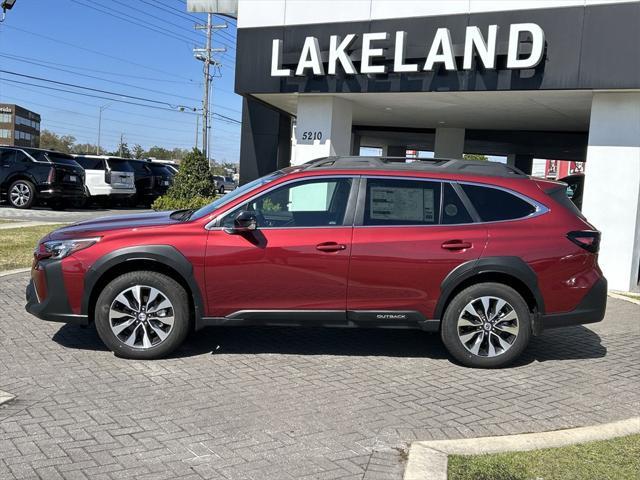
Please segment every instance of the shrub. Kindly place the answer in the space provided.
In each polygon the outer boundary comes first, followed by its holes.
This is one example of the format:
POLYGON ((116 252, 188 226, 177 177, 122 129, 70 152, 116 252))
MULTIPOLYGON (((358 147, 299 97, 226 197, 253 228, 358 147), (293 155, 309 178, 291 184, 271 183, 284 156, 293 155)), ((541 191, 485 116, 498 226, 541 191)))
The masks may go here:
POLYGON ((155 200, 151 207, 156 211, 167 210, 197 209, 210 203, 215 200, 215 197, 206 197, 196 196, 189 199, 178 199, 165 195, 155 200))
POLYGON ((175 177, 172 185, 164 196, 157 199, 151 207, 155 210, 172 210, 190 208, 198 208, 211 202, 215 197, 216 193, 214 176, 212 174, 207 160, 199 150, 194 148, 182 161, 178 172, 175 177))

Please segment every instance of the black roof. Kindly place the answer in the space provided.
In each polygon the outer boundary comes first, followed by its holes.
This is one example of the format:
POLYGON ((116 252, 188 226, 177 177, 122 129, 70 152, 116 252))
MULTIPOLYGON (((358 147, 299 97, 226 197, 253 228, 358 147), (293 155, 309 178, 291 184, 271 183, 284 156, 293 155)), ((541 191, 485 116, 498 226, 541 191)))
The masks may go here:
POLYGON ((432 158, 421 159, 398 157, 339 156, 327 157, 310 161, 300 166, 304 169, 358 169, 395 170, 430 172, 438 172, 505 177, 528 177, 523 172, 516 168, 505 164, 487 161, 432 158))

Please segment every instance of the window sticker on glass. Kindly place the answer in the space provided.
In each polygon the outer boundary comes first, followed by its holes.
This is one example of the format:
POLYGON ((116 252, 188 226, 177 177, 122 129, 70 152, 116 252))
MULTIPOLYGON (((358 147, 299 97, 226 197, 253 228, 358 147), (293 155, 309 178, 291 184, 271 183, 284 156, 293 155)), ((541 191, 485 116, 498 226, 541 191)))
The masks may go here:
POLYGON ((422 222, 433 222, 435 218, 434 191, 426 189, 393 187, 372 186, 371 191, 370 218, 377 220, 398 220, 422 222))

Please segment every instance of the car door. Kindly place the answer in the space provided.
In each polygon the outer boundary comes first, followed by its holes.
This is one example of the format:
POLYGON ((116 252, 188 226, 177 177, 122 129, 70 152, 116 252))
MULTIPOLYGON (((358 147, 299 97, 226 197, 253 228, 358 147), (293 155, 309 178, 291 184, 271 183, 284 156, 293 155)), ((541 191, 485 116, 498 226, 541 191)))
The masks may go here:
POLYGON ((297 179, 260 194, 226 214, 209 233, 206 255, 206 286, 209 315, 243 317, 253 316, 285 321, 325 318, 338 321, 345 316, 348 267, 351 244, 356 179, 348 176, 297 179), (229 230, 239 212, 252 212, 257 220, 256 231, 235 234, 229 230))
POLYGON ((350 266, 347 307, 351 318, 367 321, 379 319, 405 321, 431 319, 439 296, 441 283, 449 273, 462 263, 479 258, 487 243, 487 229, 481 224, 477 224, 457 193, 458 187, 448 182, 410 178, 369 177, 362 189, 354 228, 350 266))
POLYGON ((15 163, 15 151, 11 149, 7 149, 5 150, 0 150, 0 184, 2 187, 2 191, 5 193, 9 186, 9 178, 15 163))

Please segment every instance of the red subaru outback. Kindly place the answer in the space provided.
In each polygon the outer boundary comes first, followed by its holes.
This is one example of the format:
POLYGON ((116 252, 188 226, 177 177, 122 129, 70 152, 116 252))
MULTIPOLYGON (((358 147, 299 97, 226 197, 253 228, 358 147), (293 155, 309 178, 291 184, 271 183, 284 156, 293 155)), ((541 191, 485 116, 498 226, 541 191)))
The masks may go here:
POLYGON ((415 328, 439 333, 452 356, 467 366, 500 368, 521 355, 531 337, 548 328, 601 321, 605 311, 607 284, 597 263, 600 234, 581 215, 565 195, 565 184, 531 178, 514 169, 497 163, 450 160, 416 161, 359 157, 335 157, 287 168, 246 184, 200 210, 168 212, 101 218, 61 228, 41 240, 35 253, 31 282, 27 289, 27 310, 41 319, 86 325, 93 321, 103 342, 119 356, 141 359, 159 358, 178 348, 190 330, 215 325, 272 325, 415 328))

